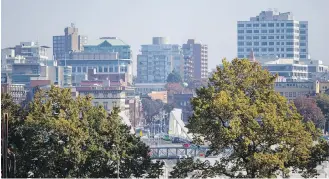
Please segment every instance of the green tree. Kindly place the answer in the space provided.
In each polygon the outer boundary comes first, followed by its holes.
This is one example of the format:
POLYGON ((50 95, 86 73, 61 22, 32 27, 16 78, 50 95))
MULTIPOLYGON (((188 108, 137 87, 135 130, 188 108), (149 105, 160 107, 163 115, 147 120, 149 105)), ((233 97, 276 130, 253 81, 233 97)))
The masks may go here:
POLYGON ((276 76, 271 75, 268 71, 263 69, 258 63, 253 63, 248 60, 241 60, 235 59, 230 63, 223 59, 223 68, 217 67, 217 70, 209 80, 208 87, 203 87, 197 91, 197 97, 192 99, 193 115, 189 120, 188 128, 191 133, 193 133, 195 142, 200 143, 204 141, 210 143, 210 150, 207 155, 213 154, 216 155, 225 152, 225 155, 214 164, 211 169, 213 173, 203 169, 200 170, 201 174, 210 175, 225 175, 231 177, 272 177, 280 175, 287 177, 290 169, 298 169, 303 171, 306 176, 313 176, 317 174, 314 168, 314 163, 324 161, 324 153, 317 153, 322 156, 313 160, 314 148, 324 148, 328 143, 319 143, 313 142, 319 139, 319 132, 311 122, 303 123, 301 115, 296 110, 295 106, 279 94, 274 91, 274 83, 276 76))
POLYGON ((316 98, 316 102, 318 106, 321 110, 325 117, 325 132, 329 132, 329 95, 325 94, 319 94, 316 98))
POLYGON ((181 83, 182 81, 181 75, 176 71, 174 71, 170 73, 167 78, 167 82, 170 83, 181 83))
POLYGON ((164 103, 160 100, 154 100, 147 98, 143 98, 142 100, 142 104, 144 115, 146 119, 146 122, 149 123, 153 120, 153 117, 159 113, 164 106, 164 103))
POLYGON ((14 151, 17 157, 17 173, 16 177, 95 177, 116 177, 117 166, 118 160, 120 163, 120 177, 125 177, 138 176, 149 174, 148 168, 153 165, 148 154, 149 148, 134 135, 129 133, 129 128, 125 125, 123 125, 118 114, 119 110, 116 108, 109 114, 100 106, 96 107, 92 106, 90 97, 79 97, 76 99, 72 99, 70 89, 61 89, 53 86, 49 91, 40 91, 35 95, 34 100, 30 105, 28 113, 25 120, 14 129, 10 142, 15 147, 14 151))

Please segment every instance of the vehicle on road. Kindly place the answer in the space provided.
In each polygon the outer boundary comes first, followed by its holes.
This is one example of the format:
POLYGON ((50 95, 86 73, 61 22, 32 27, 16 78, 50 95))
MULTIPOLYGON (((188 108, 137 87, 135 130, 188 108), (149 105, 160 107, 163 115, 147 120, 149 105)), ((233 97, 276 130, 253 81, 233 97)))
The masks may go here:
POLYGON ((186 148, 190 148, 191 144, 187 143, 186 143, 182 145, 184 146, 182 147, 186 148))
POLYGON ((163 140, 167 141, 171 141, 171 140, 170 136, 166 134, 167 135, 163 135, 162 138, 163 140))

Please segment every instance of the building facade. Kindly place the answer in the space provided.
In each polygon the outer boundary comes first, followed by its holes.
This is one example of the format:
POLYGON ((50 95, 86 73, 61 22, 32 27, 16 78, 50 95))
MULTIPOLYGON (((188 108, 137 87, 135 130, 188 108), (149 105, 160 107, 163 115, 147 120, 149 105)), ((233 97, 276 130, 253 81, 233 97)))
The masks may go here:
POLYGON ((137 83, 165 83, 169 74, 174 70, 180 73, 181 77, 185 76, 184 75, 184 60, 180 45, 176 44, 169 44, 167 39, 164 37, 153 37, 153 43, 150 45, 141 45, 141 53, 137 57, 137 83))
POLYGON ((295 20, 291 12, 281 13, 274 11, 270 10, 268 11, 262 11, 259 15, 255 17, 251 17, 249 21, 237 21, 237 52, 238 58, 247 58, 251 50, 253 50, 256 57, 265 56, 276 56, 281 58, 304 59, 309 59, 308 44, 308 21, 299 21, 295 20))
POLYGON ((69 59, 65 59, 59 60, 59 66, 72 66, 72 83, 78 86, 80 82, 85 79, 85 75, 87 74, 89 69, 95 69, 97 74, 105 76, 107 75, 110 76, 116 74, 123 75, 127 75, 127 83, 132 84, 132 62, 130 46, 125 43, 121 40, 112 36, 107 38, 101 38, 95 41, 92 41, 85 45, 84 46, 84 51, 80 52, 72 52, 69 59))
POLYGON ((73 23, 72 23, 70 27, 66 27, 64 30, 64 35, 54 36, 53 37, 53 53, 54 57, 56 60, 69 58, 69 54, 72 52, 81 51, 83 50, 83 45, 87 43, 88 39, 87 36, 79 35, 78 32, 78 27, 77 29, 73 23))
POLYGON ((186 44, 183 44, 182 49, 185 61, 184 70, 184 77, 185 81, 188 81, 185 78, 189 78, 190 75, 194 79, 198 79, 198 80, 206 78, 208 78, 208 46, 204 44, 198 43, 193 39, 189 39, 186 44))

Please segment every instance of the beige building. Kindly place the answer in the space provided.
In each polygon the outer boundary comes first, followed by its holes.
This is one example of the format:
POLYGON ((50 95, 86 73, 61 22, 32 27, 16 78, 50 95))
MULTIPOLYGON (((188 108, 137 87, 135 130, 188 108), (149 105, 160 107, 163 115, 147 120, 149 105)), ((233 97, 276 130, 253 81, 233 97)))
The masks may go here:
POLYGON ((125 110, 125 102, 126 94, 122 87, 110 87, 94 86, 90 86, 88 87, 76 87, 76 90, 80 96, 85 96, 89 95, 93 97, 93 98, 92 102, 94 106, 102 105, 107 111, 109 111, 113 109, 113 107, 118 107, 122 110, 125 110))
POLYGON ((151 97, 152 100, 160 100, 165 103, 169 102, 168 101, 167 95, 167 91, 153 91, 147 95, 150 97, 151 97))
POLYGON ((292 100, 300 96, 309 95, 313 96, 314 95, 318 93, 319 93, 319 82, 276 82, 274 87, 275 89, 275 91, 279 92, 282 96, 286 97, 288 100, 292 100))

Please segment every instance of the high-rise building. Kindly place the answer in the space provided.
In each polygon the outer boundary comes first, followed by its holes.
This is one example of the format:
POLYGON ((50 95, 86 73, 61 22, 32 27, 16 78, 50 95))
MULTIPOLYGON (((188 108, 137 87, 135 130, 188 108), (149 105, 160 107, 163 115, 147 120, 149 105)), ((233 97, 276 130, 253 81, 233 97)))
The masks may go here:
POLYGON ((21 42, 20 45, 17 45, 14 47, 15 51, 15 56, 21 56, 25 58, 26 63, 40 63, 40 65, 53 65, 53 60, 48 58, 47 50, 51 47, 45 46, 41 46, 36 42, 30 41, 32 42, 21 42))
POLYGON ((187 43, 182 45, 184 46, 182 47, 185 61, 185 68, 184 66, 185 73, 185 77, 183 78, 189 78, 192 72, 192 78, 195 79, 201 79, 208 78, 208 46, 204 44, 198 43, 193 39, 188 39, 187 43))
POLYGON ((237 52, 238 58, 248 58, 251 50, 253 50, 256 57, 266 56, 270 56, 283 58, 302 59, 309 59, 308 44, 308 21, 299 21, 295 20, 291 12, 281 13, 271 10, 268 11, 262 11, 259 15, 255 17, 251 17, 249 21, 238 21, 237 26, 237 52))
POLYGON ((168 39, 164 37, 153 37, 153 43, 149 45, 142 45, 141 53, 137 57, 137 83, 166 83, 167 77, 171 72, 175 70, 175 71, 179 72, 182 77, 184 76, 184 59, 182 54, 180 45, 176 44, 169 44, 168 39))
POLYGON ((83 50, 83 45, 87 43, 88 39, 87 40, 87 36, 83 36, 78 34, 78 27, 77 29, 73 23, 72 22, 71 27, 66 27, 64 30, 64 35, 57 36, 53 36, 53 54, 55 59, 58 60, 62 59, 69 58, 69 54, 72 52, 81 51, 83 50))

